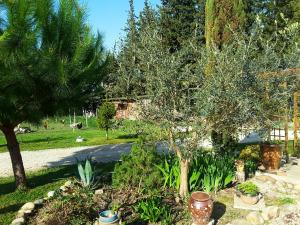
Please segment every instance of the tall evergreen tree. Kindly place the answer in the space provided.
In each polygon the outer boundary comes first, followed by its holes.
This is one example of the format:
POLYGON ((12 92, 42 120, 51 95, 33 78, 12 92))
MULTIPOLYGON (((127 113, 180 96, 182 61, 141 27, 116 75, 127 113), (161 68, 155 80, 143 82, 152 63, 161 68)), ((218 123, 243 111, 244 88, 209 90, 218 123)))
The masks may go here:
POLYGON ((207 0, 205 10, 205 32, 206 44, 209 45, 213 44, 219 47, 221 47, 223 43, 227 42, 231 36, 233 31, 243 30, 245 25, 246 19, 245 7, 244 0, 207 0))
POLYGON ((296 0, 249 0, 246 7, 247 17, 247 27, 249 32, 258 15, 264 32, 266 37, 270 37, 272 35, 278 30, 282 29, 287 26, 286 22, 290 23, 299 22, 300 20, 300 1, 296 0))
POLYGON ((139 33, 137 25, 137 20, 134 9, 134 0, 129 0, 130 8, 126 27, 125 29, 126 35, 125 39, 121 41, 121 46, 120 51, 118 57, 119 66, 117 82, 116 89, 114 90, 117 95, 124 97, 131 97, 139 95, 143 92, 137 84, 141 75, 138 66, 139 61, 136 53, 138 48, 139 38, 139 33))
POLYGON ((161 30, 164 44, 166 48, 170 49, 171 53, 179 50, 182 43, 194 36, 198 38, 200 43, 203 39, 204 29, 204 13, 202 14, 204 6, 204 1, 190 0, 162 0, 162 5, 160 9, 161 30))
POLYGON ((19 145, 13 128, 24 121, 38 123, 44 116, 54 114, 57 110, 82 105, 92 92, 100 89, 101 73, 101 68, 104 56, 100 36, 94 37, 84 19, 85 17, 83 9, 78 5, 77 1, 61 0, 55 8, 53 0, 38 0, 34 1, 20 0, 13 1, 3 0, 0 4, 0 8, 4 8, 5 16, 2 28, 3 32, 0 32, 0 129, 4 134, 7 142, 7 146, 11 159, 17 188, 26 185, 26 178, 19 145))

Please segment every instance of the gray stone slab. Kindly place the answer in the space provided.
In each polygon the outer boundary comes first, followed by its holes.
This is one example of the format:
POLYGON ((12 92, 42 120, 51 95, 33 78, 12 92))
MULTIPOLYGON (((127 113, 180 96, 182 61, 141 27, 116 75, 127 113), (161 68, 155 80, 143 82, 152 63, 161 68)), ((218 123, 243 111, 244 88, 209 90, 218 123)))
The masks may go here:
POLYGON ((242 209, 249 210, 257 211, 261 210, 265 208, 265 204, 263 196, 256 204, 252 205, 251 205, 244 203, 235 193, 234 195, 234 208, 238 209, 242 209))

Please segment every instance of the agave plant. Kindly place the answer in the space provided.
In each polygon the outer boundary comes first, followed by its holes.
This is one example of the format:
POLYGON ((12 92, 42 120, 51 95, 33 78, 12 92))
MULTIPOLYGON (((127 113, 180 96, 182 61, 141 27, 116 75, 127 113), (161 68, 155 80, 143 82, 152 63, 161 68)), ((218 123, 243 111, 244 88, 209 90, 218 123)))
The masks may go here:
POLYGON ((96 187, 97 183, 96 181, 95 183, 95 174, 92 168, 91 161, 90 159, 86 159, 85 162, 79 162, 78 160, 77 167, 78 167, 78 171, 80 178, 80 182, 83 187, 85 187, 92 188, 92 189, 96 187))

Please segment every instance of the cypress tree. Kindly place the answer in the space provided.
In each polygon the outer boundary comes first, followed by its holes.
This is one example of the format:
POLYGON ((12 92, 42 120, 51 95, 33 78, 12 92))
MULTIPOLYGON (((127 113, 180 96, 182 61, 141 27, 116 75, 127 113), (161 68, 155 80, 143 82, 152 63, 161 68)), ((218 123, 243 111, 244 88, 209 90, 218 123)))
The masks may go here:
POLYGON ((221 47, 223 43, 227 42, 230 38, 233 31, 243 30, 245 25, 246 20, 245 5, 243 0, 207 0, 205 8, 205 36, 207 45, 214 44, 219 47, 221 47))
POLYGON ((203 13, 204 1, 190 0, 162 0, 162 5, 160 9, 161 23, 161 28, 162 36, 164 43, 165 47, 169 49, 171 53, 179 50, 183 42, 196 35, 199 41, 203 40, 204 28, 204 14, 205 13, 201 14, 201 9, 203 13))

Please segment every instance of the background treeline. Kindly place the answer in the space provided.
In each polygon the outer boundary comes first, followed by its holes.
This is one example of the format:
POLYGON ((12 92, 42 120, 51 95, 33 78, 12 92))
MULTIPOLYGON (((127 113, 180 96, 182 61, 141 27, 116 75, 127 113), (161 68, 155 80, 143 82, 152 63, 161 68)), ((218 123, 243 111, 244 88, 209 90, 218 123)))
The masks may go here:
MULTIPOLYGON (((160 6, 156 7, 152 6, 148 0, 145 0, 144 8, 139 15, 135 14, 133 0, 130 0, 130 8, 127 23, 125 30, 125 37, 121 40, 116 53, 110 56, 111 68, 109 76, 106 79, 107 95, 111 97, 135 97, 147 94, 146 87, 145 78, 147 70, 151 70, 151 65, 143 60, 140 53, 147 54, 148 48, 150 47, 146 40, 151 35, 156 35, 158 41, 151 47, 162 49, 169 54, 177 54, 183 47, 187 43, 192 42, 196 47, 213 45, 221 49, 223 44, 229 43, 232 39, 233 33, 249 36, 259 28, 261 36, 266 40, 271 41, 277 39, 277 49, 282 50, 283 46, 288 50, 285 43, 278 41, 278 33, 290 25, 295 24, 300 21, 300 2, 296 0, 278 0, 274 1, 268 0, 186 0, 162 0, 160 6)), ((197 55, 188 54, 185 63, 196 61, 197 55)), ((210 66, 209 64, 206 73, 210 73, 210 66)), ((156 60, 160 60, 158 55, 156 60)))

